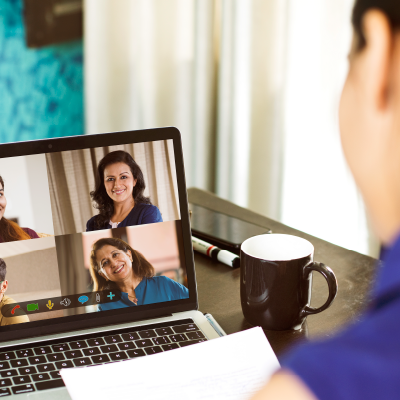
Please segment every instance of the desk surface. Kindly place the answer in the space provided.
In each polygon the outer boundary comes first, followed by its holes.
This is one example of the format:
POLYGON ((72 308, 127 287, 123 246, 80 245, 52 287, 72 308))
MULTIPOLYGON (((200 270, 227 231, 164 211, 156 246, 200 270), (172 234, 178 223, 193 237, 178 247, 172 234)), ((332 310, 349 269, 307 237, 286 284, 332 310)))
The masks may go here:
MULTIPOLYGON (((338 285, 338 294, 330 308, 317 315, 308 316, 301 330, 297 331, 274 331, 264 330, 278 358, 291 346, 303 340, 313 339, 317 337, 327 338, 340 329, 347 323, 358 319, 360 314, 368 305, 368 293, 374 278, 376 267, 376 259, 340 247, 292 228, 229 202, 218 197, 211 193, 191 187, 188 191, 189 203, 197 204, 270 229, 275 233, 282 233, 300 236, 310 241, 315 247, 314 259, 331 267, 337 277, 338 285)), ((241 310, 239 289, 240 275, 240 269, 235 270, 198 253, 195 253, 195 263, 198 288, 199 308, 202 312, 211 313, 228 334, 247 329, 252 326, 244 318, 241 310)), ((313 285, 311 306, 317 307, 323 304, 327 298, 328 290, 325 279, 319 273, 313 273, 313 285)))

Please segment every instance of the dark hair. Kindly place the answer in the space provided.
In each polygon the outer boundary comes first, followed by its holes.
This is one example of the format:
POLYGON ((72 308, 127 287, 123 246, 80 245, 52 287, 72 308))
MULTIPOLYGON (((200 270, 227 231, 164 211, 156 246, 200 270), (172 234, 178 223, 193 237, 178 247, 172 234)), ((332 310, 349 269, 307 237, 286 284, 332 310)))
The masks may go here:
MULTIPOLYGON (((14 222, 7 220, 4 216, 0 220, 0 235, 3 242, 8 242, 20 240, 26 240, 30 239, 29 233, 27 233, 20 227, 14 222)), ((4 182, 2 177, 0 175, 0 184, 4 190, 4 182)))
POLYGON ((132 196, 136 204, 142 203, 147 204, 152 204, 149 198, 143 195, 145 184, 143 174, 138 164, 134 160, 130 154, 124 151, 120 150, 108 153, 98 164, 95 182, 95 190, 89 193, 95 205, 99 212, 95 219, 95 229, 102 229, 109 221, 114 211, 113 201, 107 193, 104 184, 104 170, 109 165, 121 162, 126 164, 129 166, 133 176, 137 181, 133 189, 132 196))
POLYGON ((90 273, 93 280, 93 291, 98 291, 112 289, 118 289, 115 283, 107 281, 104 277, 99 274, 99 270, 100 268, 97 262, 96 255, 97 251, 106 245, 112 246, 126 253, 130 251, 132 255, 132 268, 135 275, 139 278, 149 278, 153 277, 155 273, 154 268, 144 256, 139 252, 135 250, 127 243, 121 239, 117 238, 103 238, 98 240, 93 244, 90 259, 90 273))
POLYGON ((362 20, 366 12, 371 9, 375 9, 379 10, 385 14, 389 20, 393 31, 394 31, 400 28, 400 2, 397 0, 356 0, 353 10, 352 19, 352 23, 356 34, 358 39, 358 50, 360 50, 365 46, 366 42, 362 27, 362 20))
POLYGON ((6 278, 6 265, 5 261, 1 258, 0 259, 0 281, 4 281, 6 278))

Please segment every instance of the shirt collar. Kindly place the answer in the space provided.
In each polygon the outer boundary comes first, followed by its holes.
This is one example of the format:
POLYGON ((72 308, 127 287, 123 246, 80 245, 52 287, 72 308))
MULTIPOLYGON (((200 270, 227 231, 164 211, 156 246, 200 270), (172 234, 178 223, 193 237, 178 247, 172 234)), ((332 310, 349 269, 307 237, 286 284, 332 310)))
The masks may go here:
POLYGON ((384 252, 383 260, 383 266, 378 270, 376 283, 373 292, 373 297, 376 299, 389 294, 400 296, 400 233, 397 238, 393 244, 389 249, 384 252))

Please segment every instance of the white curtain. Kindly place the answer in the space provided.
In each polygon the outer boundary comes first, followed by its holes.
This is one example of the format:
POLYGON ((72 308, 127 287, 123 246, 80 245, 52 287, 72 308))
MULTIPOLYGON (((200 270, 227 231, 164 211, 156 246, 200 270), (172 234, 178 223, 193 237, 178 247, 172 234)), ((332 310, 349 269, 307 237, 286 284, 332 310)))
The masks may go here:
POLYGON ((347 56, 350 48, 352 30, 350 22, 353 0, 312 0, 302 1, 290 0, 288 14, 287 53, 285 79, 284 112, 284 165, 281 218, 283 222, 345 247, 376 256, 378 255, 378 243, 369 228, 362 199, 357 190, 342 153, 339 136, 338 109, 341 92, 348 68, 347 56))
POLYGON ((85 81, 86 133, 96 133, 166 126, 177 126, 182 133, 188 185, 211 188, 214 165, 213 143, 215 96, 214 12, 216 7, 213 0, 85 0, 85 81))
POLYGON ((354 0, 85 0, 85 61, 86 133, 94 133, 175 125, 182 132, 187 184, 216 192, 220 196, 299 229, 337 244, 366 253, 376 254, 375 240, 370 235, 362 202, 348 171, 340 149, 337 115, 339 96, 347 68, 347 56, 351 37, 350 14, 354 0))

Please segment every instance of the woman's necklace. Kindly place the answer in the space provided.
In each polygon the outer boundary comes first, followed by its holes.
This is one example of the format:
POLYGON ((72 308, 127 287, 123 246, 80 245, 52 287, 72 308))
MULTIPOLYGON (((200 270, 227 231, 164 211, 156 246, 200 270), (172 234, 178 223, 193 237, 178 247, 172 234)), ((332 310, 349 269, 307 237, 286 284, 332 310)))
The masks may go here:
POLYGON ((133 295, 129 295, 128 293, 128 296, 129 300, 133 302, 133 303, 137 305, 138 300, 137 299, 136 295, 135 294, 133 295))

